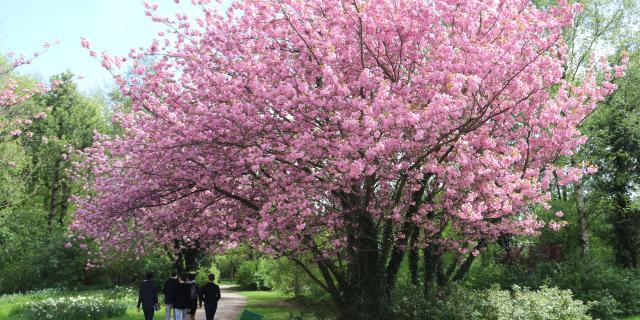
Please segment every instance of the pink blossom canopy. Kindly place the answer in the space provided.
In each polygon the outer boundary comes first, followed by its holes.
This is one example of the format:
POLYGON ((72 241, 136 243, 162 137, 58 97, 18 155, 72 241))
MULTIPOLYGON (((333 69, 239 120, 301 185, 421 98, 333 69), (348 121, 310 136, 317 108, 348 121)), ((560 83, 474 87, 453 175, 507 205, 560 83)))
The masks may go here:
MULTIPOLYGON (((615 72, 607 64, 585 70, 583 82, 577 86, 562 79, 567 51, 561 28, 570 25, 576 8, 565 3, 542 9, 524 0, 405 0, 333 1, 329 0, 235 1, 225 16, 217 13, 203 0, 203 16, 192 18, 180 13, 174 18, 156 16, 156 7, 148 5, 148 15, 172 28, 146 50, 131 50, 133 78, 119 77, 123 92, 132 100, 134 112, 116 115, 124 133, 116 137, 100 136, 80 167, 92 169, 88 176, 90 196, 76 199, 79 207, 73 227, 107 247, 130 248, 131 243, 198 246, 214 250, 245 240, 264 251, 285 254, 308 252, 327 256, 346 247, 362 216, 381 234, 403 240, 410 225, 421 230, 419 243, 476 254, 477 241, 491 241, 504 234, 532 234, 544 225, 529 208, 547 203, 550 179, 555 171, 562 185, 572 182, 581 174, 579 169, 553 165, 559 157, 571 155, 585 140, 576 127, 614 87, 609 81, 615 72), (158 57, 151 65, 144 63, 148 56, 158 57)), ((103 54, 103 65, 111 70, 119 59, 103 54)))

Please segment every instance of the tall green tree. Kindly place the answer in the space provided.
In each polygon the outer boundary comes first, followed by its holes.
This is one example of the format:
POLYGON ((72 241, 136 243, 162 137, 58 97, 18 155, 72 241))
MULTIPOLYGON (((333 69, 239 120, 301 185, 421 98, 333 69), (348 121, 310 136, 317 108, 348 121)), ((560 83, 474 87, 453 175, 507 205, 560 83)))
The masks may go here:
POLYGON ((31 176, 29 188, 31 193, 39 200, 46 214, 46 219, 49 229, 57 221, 59 225, 64 226, 65 219, 71 210, 69 203, 69 199, 79 188, 71 176, 72 168, 72 161, 75 151, 82 150, 92 144, 95 132, 105 130, 106 122, 103 116, 105 102, 101 98, 83 95, 78 90, 71 73, 64 73, 51 79, 60 83, 56 88, 36 99, 36 106, 48 111, 48 116, 44 121, 34 122, 30 129, 34 134, 33 138, 25 140, 32 160, 30 170, 31 176))
POLYGON ((627 267, 640 267, 640 235, 637 231, 640 226, 640 209, 637 198, 640 178, 640 52, 632 47, 627 74, 624 78, 618 80, 619 89, 605 102, 587 124, 590 140, 585 153, 599 166, 599 171, 594 178, 593 191, 592 195, 598 204, 609 212, 609 220, 613 227, 613 242, 616 260, 621 265, 627 267))

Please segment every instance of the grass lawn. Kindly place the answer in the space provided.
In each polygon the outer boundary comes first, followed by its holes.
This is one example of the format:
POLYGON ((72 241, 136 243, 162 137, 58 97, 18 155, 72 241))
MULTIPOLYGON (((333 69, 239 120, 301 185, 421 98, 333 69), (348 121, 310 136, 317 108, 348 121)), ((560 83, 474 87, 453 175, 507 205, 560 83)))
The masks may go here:
POLYGON ((245 309, 263 315, 265 320, 286 320, 291 319, 291 314, 299 314, 302 310, 302 308, 294 304, 291 296, 277 291, 238 291, 237 293, 246 297, 247 297, 247 304, 245 309))
POLYGON ((291 295, 278 291, 235 291, 239 294, 247 297, 247 304, 244 309, 263 315, 265 320, 279 320, 302 319, 316 319, 315 314, 331 315, 330 306, 305 303, 295 298, 291 295))
POLYGON ((0 320, 8 320, 10 319, 9 314, 10 311, 13 306, 13 304, 0 304, 0 320))
MULTIPOLYGON (((144 317, 142 311, 138 312, 135 308, 131 308, 129 309, 128 309, 126 314, 118 317, 112 318, 109 319, 111 320, 139 320, 144 319, 144 317)), ((164 319, 165 313, 164 309, 155 312, 154 320, 155 319, 164 319)))

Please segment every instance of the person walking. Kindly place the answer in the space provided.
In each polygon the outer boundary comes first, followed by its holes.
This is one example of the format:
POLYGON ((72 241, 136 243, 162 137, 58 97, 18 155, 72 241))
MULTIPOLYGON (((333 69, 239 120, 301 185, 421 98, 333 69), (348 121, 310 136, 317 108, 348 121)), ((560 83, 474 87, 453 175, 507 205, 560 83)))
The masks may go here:
POLYGON ((173 302, 173 306, 174 310, 175 320, 187 320, 190 307, 191 295, 190 285, 188 282, 187 284, 188 278, 186 275, 182 274, 179 278, 179 282, 177 285, 175 294, 173 302))
POLYGON ((195 281, 195 274, 191 273, 189 276, 190 293, 190 297, 189 312, 190 320, 195 320, 195 316, 198 305, 198 300, 200 296, 200 289, 196 282, 195 281))
POLYGON ((140 284, 139 289, 139 293, 137 305, 138 312, 140 311, 141 305, 144 313, 145 320, 153 320, 155 310, 158 303, 158 293, 160 290, 157 284, 153 280, 153 273, 147 273, 144 281, 140 284))
POLYGON ((200 303, 201 308, 204 301, 205 316, 206 320, 213 320, 217 309, 217 305, 221 297, 220 289, 218 285, 214 283, 215 278, 215 274, 208 274, 208 282, 201 288, 200 303))
POLYGON ((166 314, 165 316, 165 320, 172 320, 171 314, 173 309, 173 315, 174 313, 173 319, 175 320, 175 310, 173 306, 177 288, 178 283, 177 274, 176 272, 172 272, 169 279, 166 280, 162 290, 164 294, 165 310, 166 314))

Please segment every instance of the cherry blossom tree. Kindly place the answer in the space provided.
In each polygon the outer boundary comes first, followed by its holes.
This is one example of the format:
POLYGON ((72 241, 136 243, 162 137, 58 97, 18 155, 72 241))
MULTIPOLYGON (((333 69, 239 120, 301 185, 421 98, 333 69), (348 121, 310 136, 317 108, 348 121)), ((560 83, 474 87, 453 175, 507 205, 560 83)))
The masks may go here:
MULTIPOLYGON (((158 16, 156 5, 148 5, 148 15, 171 28, 147 49, 133 50, 127 59, 131 60, 135 77, 117 77, 124 94, 132 100, 133 112, 116 115, 124 133, 116 137, 100 136, 78 167, 87 170, 89 196, 75 199, 79 207, 73 229, 95 239, 102 247, 144 252, 144 246, 159 245, 220 251, 243 241, 266 253, 290 258, 330 294, 344 319, 390 319, 389 297, 402 261, 408 258, 414 282, 428 292, 438 283, 460 279, 487 244, 504 235, 532 235, 545 225, 530 208, 547 205, 549 182, 554 171, 563 185, 580 177, 581 169, 554 164, 557 158, 569 155, 586 140, 576 128, 604 97, 616 88, 609 80, 624 73, 624 67, 592 64, 578 86, 563 79, 563 67, 568 52, 561 33, 579 8, 560 1, 556 6, 541 8, 527 0, 341 1, 315 0, 277 0, 271 1, 235 1, 225 15, 208 8, 208 1, 194 1, 204 7, 202 17, 191 18, 182 13, 173 18, 158 16), (442 255, 453 252, 457 262, 444 270, 442 255), (147 56, 158 57, 151 67, 142 63, 147 56), (423 279, 417 279, 420 262, 425 270, 423 279)), ((103 54, 102 65, 113 71, 123 59, 103 54)))
MULTIPOLYGON (((22 130, 21 125, 25 124, 28 125, 33 121, 43 119, 46 115, 44 112, 33 115, 28 119, 18 116, 22 111, 17 106, 27 101, 37 94, 46 92, 49 89, 46 84, 37 82, 33 84, 26 84, 15 76, 13 73, 22 66, 31 64, 36 58, 43 54, 51 47, 51 43, 43 43, 43 50, 35 52, 31 57, 21 55, 14 59, 5 62, 0 59, 0 138, 9 137, 16 137, 29 133, 22 130)), ((13 58, 14 54, 10 53, 8 58, 13 58)), ((53 82, 50 87, 54 87, 57 83, 53 82)))

